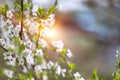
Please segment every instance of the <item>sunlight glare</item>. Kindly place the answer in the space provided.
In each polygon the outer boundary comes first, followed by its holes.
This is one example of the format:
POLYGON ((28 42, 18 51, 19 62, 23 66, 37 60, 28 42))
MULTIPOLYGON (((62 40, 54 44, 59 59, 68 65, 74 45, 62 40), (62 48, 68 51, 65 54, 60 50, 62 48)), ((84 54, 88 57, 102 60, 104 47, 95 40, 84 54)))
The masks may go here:
POLYGON ((47 29, 47 27, 44 31, 44 33, 47 37, 52 39, 53 37, 53 39, 57 37, 57 32, 53 29, 47 29))

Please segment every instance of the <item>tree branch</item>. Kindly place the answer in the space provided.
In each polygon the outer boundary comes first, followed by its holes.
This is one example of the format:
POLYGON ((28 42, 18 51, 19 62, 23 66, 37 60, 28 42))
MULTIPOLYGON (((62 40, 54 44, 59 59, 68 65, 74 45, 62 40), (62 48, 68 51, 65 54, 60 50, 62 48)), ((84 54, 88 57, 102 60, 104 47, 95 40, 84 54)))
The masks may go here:
POLYGON ((9 51, 7 49, 3 48, 4 47, 0 45, 0 49, 1 48, 5 51, 9 51))
POLYGON ((58 3, 58 0, 55 0, 54 6, 56 7, 58 3))
POLYGON ((22 41, 23 37, 22 39, 23 29, 23 13, 24 15, 23 8, 24 8, 23 5, 23 0, 21 0, 21 4, 20 2, 21 6, 21 29, 19 33, 20 38, 22 41))

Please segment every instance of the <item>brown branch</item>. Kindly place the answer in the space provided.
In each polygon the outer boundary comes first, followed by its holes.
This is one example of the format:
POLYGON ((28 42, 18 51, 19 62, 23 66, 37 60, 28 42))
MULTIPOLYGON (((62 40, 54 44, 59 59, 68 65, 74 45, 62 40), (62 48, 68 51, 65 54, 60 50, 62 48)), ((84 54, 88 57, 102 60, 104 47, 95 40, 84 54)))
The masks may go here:
POLYGON ((0 45, 0 49, 1 47, 4 51, 8 51, 8 50, 4 48, 4 47, 0 45))
POLYGON ((56 7, 58 3, 58 0, 55 0, 54 6, 56 7))
POLYGON ((39 37, 40 39, 40 34, 41 26, 39 26, 38 33, 37 37, 38 35, 38 40, 36 42, 36 49, 38 47, 39 37))
POLYGON ((23 30, 23 13, 24 15, 23 8, 23 0, 21 0, 21 4, 20 2, 21 6, 21 29, 19 33, 20 38, 22 41, 23 37, 22 38, 23 30))

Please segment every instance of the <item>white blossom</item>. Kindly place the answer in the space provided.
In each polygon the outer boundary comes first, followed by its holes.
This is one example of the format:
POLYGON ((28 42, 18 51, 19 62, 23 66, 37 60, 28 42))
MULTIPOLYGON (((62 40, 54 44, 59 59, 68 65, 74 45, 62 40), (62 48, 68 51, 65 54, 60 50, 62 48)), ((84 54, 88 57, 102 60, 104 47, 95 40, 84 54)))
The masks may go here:
POLYGON ((30 33, 33 37, 34 34, 38 34, 38 29, 40 25, 39 23, 34 21, 35 20, 30 19, 26 19, 25 22, 28 27, 29 34, 30 33))
POLYGON ((21 24, 20 23, 17 25, 16 26, 14 29, 16 29, 13 31, 18 31, 18 34, 21 29, 21 24))
POLYGON ((16 64, 16 58, 12 56, 13 54, 13 53, 9 51, 10 52, 7 52, 3 53, 4 59, 5 61, 6 59, 6 64, 11 66, 15 66, 16 64))
POLYGON ((28 24, 29 28, 29 31, 31 35, 38 34, 38 29, 39 31, 38 27, 39 29, 40 24, 36 22, 30 21, 30 24, 28 24))
POLYGON ((13 17, 13 13, 9 10, 8 12, 7 10, 7 17, 11 19, 13 17))
POLYGON ((116 58, 119 58, 119 50, 116 50, 116 58))
POLYGON ((40 38, 38 44, 42 46, 43 49, 49 46, 48 45, 48 44, 44 39, 40 38))
POLYGON ((60 66, 58 66, 56 70, 56 74, 60 75, 61 74, 61 70, 62 70, 60 66))
POLYGON ((26 58, 26 62, 30 65, 33 65, 34 64, 34 60, 33 55, 29 54, 28 54, 26 58))
POLYGON ((27 48, 25 48, 25 51, 24 49, 23 53, 27 53, 32 55, 32 50, 27 48))
POLYGON ((23 71, 21 72, 26 73, 28 71, 26 67, 24 65, 23 67, 23 71))
POLYGON ((52 43, 53 47, 57 48, 56 52, 57 50, 57 52, 61 52, 64 47, 64 45, 62 41, 60 40, 56 41, 53 41, 52 43))
POLYGON ((82 76, 80 79, 81 80, 85 80, 82 76))
POLYGON ((35 47, 34 43, 30 40, 27 40, 25 43, 26 46, 31 49, 34 49, 35 47))
POLYGON ((66 69, 62 69, 62 76, 65 77, 66 69))
POLYGON ((24 60, 21 56, 18 60, 18 64, 20 65, 24 65, 24 60))
POLYGON ((54 20, 55 15, 53 14, 52 14, 48 17, 50 18, 45 19, 41 19, 41 26, 46 27, 53 27, 53 26, 55 22, 55 18, 54 20))
POLYGON ((43 63, 40 65, 42 69, 47 69, 47 67, 45 61, 43 59, 43 63))
POLYGON ((40 72, 42 72, 42 69, 40 65, 38 65, 34 67, 35 71, 40 72))
POLYGON ((40 55, 39 56, 43 57, 43 50, 41 48, 40 50, 36 50, 36 55, 40 55))
POLYGON ((4 53, 3 54, 5 60, 9 59, 9 57, 12 58, 12 55, 13 53, 9 51, 4 53))
POLYGON ((12 56, 13 54, 13 53, 9 51, 10 52, 6 52, 3 54, 5 61, 6 59, 6 64, 11 66, 15 66, 16 64, 16 58, 12 56))
POLYGON ((73 56, 72 51, 71 53, 70 49, 67 49, 67 53, 66 54, 69 58, 73 56))
POLYGON ((75 80, 84 80, 83 76, 82 78, 79 72, 75 72, 77 73, 74 73, 74 76, 75 80))
POLYGON ((11 26, 10 24, 8 28, 10 29, 13 29, 14 28, 12 23, 11 26))
POLYGON ((43 75, 43 80, 48 80, 48 76, 47 75, 43 75))
POLYGON ((52 69, 50 68, 54 66, 54 63, 51 61, 50 60, 47 64, 48 69, 52 69))
POLYGON ((13 24, 11 23, 13 22, 9 19, 6 20, 8 21, 4 22, 9 25, 13 24))
POLYGON ((36 79, 32 77, 32 80, 34 80, 36 79))
MULTIPOLYGON (((28 41, 29 40, 29 36, 28 36, 27 32, 24 31, 24 34, 23 34, 25 41, 28 41)), ((26 43, 27 42, 25 42, 25 43, 26 43)))
POLYGON ((10 60, 9 58, 8 61, 6 63, 7 65, 14 66, 16 65, 16 58, 10 56, 10 60))
MULTIPOLYGON (((66 69, 62 69, 62 67, 57 63, 59 62, 55 62, 49 61, 47 63, 44 57, 44 53, 43 50, 50 47, 49 46, 48 44, 49 44, 46 39, 47 36, 46 35, 48 34, 49 36, 49 32, 48 32, 53 25, 54 27, 55 20, 55 16, 56 15, 52 14, 46 19, 40 19, 40 23, 37 22, 36 19, 37 14, 36 13, 38 9, 38 7, 37 5, 33 5, 32 12, 33 18, 27 14, 25 12, 25 18, 23 21, 24 25, 23 28, 23 32, 22 34, 23 40, 20 39, 19 33, 21 29, 21 24, 20 20, 18 23, 17 21, 14 23, 13 19, 12 19, 14 15, 12 11, 7 11, 7 19, 4 20, 4 17, 0 15, 0 33, 1 31, 0 40, 0 45, 7 50, 9 51, 4 53, 3 52, 3 57, 6 62, 7 65, 15 67, 17 63, 20 66, 22 66, 22 72, 25 73, 29 70, 33 69, 37 72, 41 72, 45 73, 42 75, 43 80, 48 80, 47 72, 44 72, 43 72, 43 71, 47 69, 50 69, 54 67, 56 69, 55 73, 58 75, 63 75, 61 76, 65 77, 66 71, 66 69), (36 43, 33 40, 35 39, 31 38, 35 36, 33 35, 38 35, 40 32, 40 36, 38 39, 38 45, 42 47, 41 49, 37 49, 36 47, 36 43), (23 44, 25 48, 21 53, 22 54, 18 54, 20 46, 20 44, 23 44), (40 57, 42 60, 42 64, 38 64, 37 61, 36 56, 40 57), (15 43, 14 37, 15 39, 16 37, 19 39, 19 43, 15 43), (39 32, 39 29, 42 25, 42 28, 39 32), (45 31, 46 32, 48 33, 46 34, 44 35, 45 31)), ((64 49, 64 45, 62 41, 63 40, 56 40, 58 41, 54 41, 51 43, 52 45, 56 50, 56 52, 60 52, 64 49)), ((8 78, 12 78, 14 73, 12 70, 7 69, 3 71, 8 78)), ((84 80, 78 72, 77 71, 74 75, 75 80, 84 80)), ((68 48, 67 51, 66 55, 67 57, 71 57, 73 56, 71 51, 68 48)), ((35 80, 35 78, 32 78, 32 80, 35 80)))
POLYGON ((77 73, 74 73, 74 77, 80 77, 81 76, 79 72, 75 72, 77 73))
POLYGON ((6 23, 3 18, 3 16, 0 16, 0 23, 1 27, 0 25, 1 29, 3 29, 6 24, 6 23))
POLYGON ((62 69, 59 64, 56 69, 56 72, 55 73, 59 75, 62 74, 63 77, 65 77, 66 69, 62 69))
POLYGON ((9 78, 12 78, 14 73, 12 70, 6 69, 4 71, 5 75, 9 78))
POLYGON ((6 47, 6 43, 4 39, 0 39, 0 43, 2 47, 3 45, 4 49, 6 47))

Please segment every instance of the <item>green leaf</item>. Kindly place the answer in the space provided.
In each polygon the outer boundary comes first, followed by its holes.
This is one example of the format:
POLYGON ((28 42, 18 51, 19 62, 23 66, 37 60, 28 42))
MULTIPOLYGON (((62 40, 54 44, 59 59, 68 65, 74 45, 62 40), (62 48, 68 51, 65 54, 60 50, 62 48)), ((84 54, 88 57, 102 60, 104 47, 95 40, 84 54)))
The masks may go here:
POLYGON ((20 80, 26 80, 26 79, 23 74, 18 74, 20 80))
POLYGON ((74 70, 76 67, 77 66, 73 63, 69 63, 69 66, 71 70, 74 70))
POLYGON ((37 12, 38 17, 43 18, 41 19, 46 19, 47 18, 54 12, 55 8, 55 6, 52 6, 48 9, 50 10, 46 10, 43 8, 39 8, 37 12))
POLYGON ((41 57, 39 56, 35 56, 36 61, 37 59, 37 64, 42 64, 42 62, 43 62, 41 57))
POLYGON ((32 49, 32 53, 36 53, 36 52, 35 48, 33 51, 32 49))
POLYGON ((18 51, 18 54, 22 53, 25 48, 24 44, 20 44, 18 51))
POLYGON ((20 10, 21 12, 21 6, 18 4, 16 4, 16 6, 19 12, 20 10))
POLYGON ((8 50, 12 52, 14 52, 14 48, 10 47, 6 50, 8 50))
POLYGON ((15 37, 14 40, 15 43, 18 44, 20 42, 19 37, 15 37))
POLYGON ((30 4, 26 3, 23 5, 25 11, 27 9, 30 7, 30 4))
POLYGON ((19 80, 32 80, 32 76, 30 72, 27 72, 27 73, 23 75, 24 74, 18 74, 19 78, 19 80))
POLYGON ((92 80, 99 80, 99 79, 97 75, 97 70, 95 69, 93 73, 92 80))
POLYGON ((62 63, 65 63, 64 59, 62 57, 58 57, 58 61, 62 63))
POLYGON ((34 35, 34 42, 36 43, 39 38, 38 35, 34 35))
POLYGON ((2 14, 2 5, 0 3, 0 14, 2 14))
POLYGON ((26 74, 27 80, 32 80, 32 76, 30 72, 27 72, 26 74))
POLYGON ((6 13, 9 9, 8 5, 7 4, 3 5, 0 4, 0 14, 2 15, 6 14, 6 13))
POLYGON ((5 5, 4 8, 5 6, 5 11, 8 11, 9 9, 9 7, 6 3, 5 5))
POLYGON ((117 71, 116 73, 113 73, 113 80, 120 80, 120 75, 117 71))
POLYGON ((22 0, 15 0, 14 5, 15 8, 19 11, 21 11, 21 7, 20 2, 22 0))
POLYGON ((93 72, 93 74, 91 78, 91 80, 105 80, 103 78, 98 76, 96 68, 93 72))
POLYGON ((50 6, 49 10, 48 11, 47 17, 48 17, 54 12, 55 8, 55 6, 50 6))
POLYGON ((46 14, 46 10, 43 8, 39 8, 37 12, 37 14, 40 18, 44 19, 46 14))
POLYGON ((42 49, 42 45, 38 45, 37 49, 42 49))
POLYGON ((64 57, 66 56, 67 49, 65 48, 59 53, 64 57))

